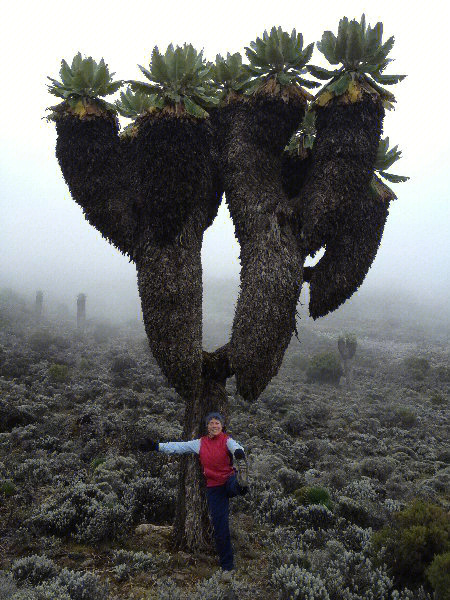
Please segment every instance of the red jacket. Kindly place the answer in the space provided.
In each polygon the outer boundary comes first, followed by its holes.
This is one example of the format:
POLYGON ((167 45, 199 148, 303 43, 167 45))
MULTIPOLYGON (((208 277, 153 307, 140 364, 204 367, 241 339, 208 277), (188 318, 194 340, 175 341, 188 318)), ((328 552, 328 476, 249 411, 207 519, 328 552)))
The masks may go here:
POLYGON ((200 451, 199 456, 200 460, 206 480, 207 487, 213 487, 225 484, 228 479, 234 472, 232 465, 232 456, 227 447, 227 441, 230 436, 222 432, 213 438, 206 436, 201 437, 200 442, 200 451))

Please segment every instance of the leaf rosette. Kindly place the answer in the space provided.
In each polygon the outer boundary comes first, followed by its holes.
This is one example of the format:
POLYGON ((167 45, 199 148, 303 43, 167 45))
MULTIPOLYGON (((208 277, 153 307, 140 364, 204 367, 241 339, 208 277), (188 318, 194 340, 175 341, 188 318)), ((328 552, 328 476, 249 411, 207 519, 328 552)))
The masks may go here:
POLYGON ((117 110, 116 106, 102 99, 104 97, 115 93, 123 84, 122 80, 113 81, 113 76, 103 58, 98 63, 91 57, 83 58, 79 51, 73 59, 70 66, 63 58, 61 62, 60 75, 61 81, 48 77, 52 83, 48 87, 50 93, 63 99, 63 103, 51 109, 55 112, 48 118, 53 119, 61 109, 68 106, 73 113, 77 114, 80 118, 89 113, 96 114, 96 108, 110 111, 115 114, 117 110))
POLYGON ((242 57, 238 52, 233 54, 227 53, 226 59, 219 54, 216 55, 216 60, 213 71, 213 85, 217 90, 220 100, 224 99, 229 95, 245 93, 251 82, 252 76, 245 67, 242 62, 242 57))
POLYGON ((216 91, 212 85, 213 65, 206 62, 203 56, 203 51, 198 52, 190 43, 174 48, 171 43, 164 54, 160 53, 157 46, 153 49, 149 70, 140 65, 137 65, 150 83, 131 80, 127 82, 133 92, 146 94, 154 108, 172 110, 178 114, 185 112, 194 117, 202 119, 208 117, 207 109, 216 106, 219 101, 216 91))
POLYGON ((355 19, 349 21, 347 16, 340 20, 337 37, 330 31, 325 31, 320 42, 317 42, 317 47, 331 65, 342 65, 332 71, 321 67, 310 65, 306 67, 309 73, 318 79, 328 81, 316 95, 316 104, 323 107, 334 97, 341 96, 347 92, 348 99, 352 102, 360 100, 362 96, 362 90, 372 95, 380 97, 385 108, 391 109, 395 101, 395 96, 383 86, 395 84, 404 79, 407 75, 388 75, 383 72, 393 60, 388 56, 394 45, 394 35, 383 43, 383 25, 380 21, 373 27, 366 25, 364 13, 360 22, 355 19))
MULTIPOLYGON (((244 66, 244 70, 251 76, 251 81, 245 90, 248 95, 260 90, 269 80, 273 80, 281 86, 288 86, 295 85, 307 88, 314 88, 321 84, 306 79, 302 76, 307 72, 306 65, 310 60, 313 52, 314 42, 303 48, 303 35, 293 29, 290 35, 279 27, 273 27, 270 32, 264 31, 263 36, 258 38, 254 41, 250 42, 250 46, 245 48, 249 64, 244 66)), ((304 91, 304 95, 309 99, 311 95, 304 91)))

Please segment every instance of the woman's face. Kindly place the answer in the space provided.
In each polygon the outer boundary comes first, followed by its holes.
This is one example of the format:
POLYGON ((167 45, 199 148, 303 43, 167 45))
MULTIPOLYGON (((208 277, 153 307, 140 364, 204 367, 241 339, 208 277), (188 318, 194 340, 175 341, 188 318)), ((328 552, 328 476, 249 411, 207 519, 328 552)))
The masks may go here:
POLYGON ((207 430, 208 428, 208 433, 209 437, 214 437, 221 433, 222 431, 222 426, 221 422, 217 419, 213 418, 208 423, 207 430))

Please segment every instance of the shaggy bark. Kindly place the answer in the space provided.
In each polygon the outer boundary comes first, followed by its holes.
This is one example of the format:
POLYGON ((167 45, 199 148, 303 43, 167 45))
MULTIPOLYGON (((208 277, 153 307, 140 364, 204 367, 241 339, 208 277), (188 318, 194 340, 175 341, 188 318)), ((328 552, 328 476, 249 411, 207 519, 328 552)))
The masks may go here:
POLYGON ((137 213, 140 224, 135 254, 139 289, 145 326, 152 353, 164 374, 182 397, 190 399, 198 396, 201 388, 202 354, 202 276, 201 253, 203 234, 216 215, 221 197, 221 191, 218 187, 213 139, 210 124, 189 118, 167 114, 155 118, 147 117, 139 122, 139 134, 129 146, 133 157, 138 199, 137 213))
MULTIPOLYGON (((306 254, 313 254, 324 246, 334 242, 340 235, 348 220, 348 216, 366 196, 373 173, 379 141, 381 135, 384 110, 379 99, 375 99, 364 93, 363 100, 353 103, 345 103, 345 99, 340 97, 333 100, 325 107, 316 109, 316 123, 317 133, 312 152, 310 168, 304 185, 296 202, 296 207, 302 223, 302 239, 306 254)), ((364 217, 364 211, 359 211, 360 218, 364 217)))
POLYGON ((375 258, 381 241, 385 224, 388 214, 389 202, 367 191, 364 195, 353 202, 352 210, 347 212, 341 219, 338 233, 327 243, 325 253, 316 266, 312 268, 309 276, 310 282, 310 289, 309 312, 314 319, 323 316, 339 307, 359 288, 375 258))
POLYGON ((238 391, 248 400, 256 399, 279 369, 282 359, 295 327, 295 313, 302 282, 303 255, 298 245, 296 220, 283 187, 282 176, 282 151, 303 117, 305 103, 261 94, 250 101, 237 101, 220 110, 219 121, 220 156, 225 194, 241 249, 241 289, 234 317, 230 347, 231 361, 236 374, 238 391))
POLYGON ((137 224, 133 209, 129 186, 126 180, 127 175, 118 133, 118 122, 114 116, 97 116, 91 115, 82 119, 64 112, 56 121, 57 138, 56 153, 64 178, 74 199, 81 207, 87 219, 99 232, 122 252, 133 256, 133 240, 137 224))

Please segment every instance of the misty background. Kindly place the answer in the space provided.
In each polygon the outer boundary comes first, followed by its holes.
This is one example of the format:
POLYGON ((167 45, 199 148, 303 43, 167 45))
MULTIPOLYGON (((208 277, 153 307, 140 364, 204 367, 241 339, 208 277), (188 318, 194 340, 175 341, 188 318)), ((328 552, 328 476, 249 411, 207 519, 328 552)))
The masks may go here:
MULTIPOLYGON (((31 6, 21 0, 5 8, 1 39, 5 90, 0 99, 3 117, 0 156, 0 287, 12 288, 33 302, 36 289, 44 291, 44 305, 65 304, 74 315, 77 293, 87 293, 87 316, 121 321, 141 319, 135 267, 86 222, 80 209, 71 198, 55 157, 55 127, 44 120, 46 108, 58 100, 46 92, 47 74, 59 79, 60 59, 71 60, 77 50, 98 60, 103 56, 117 79, 141 78, 137 63, 147 66, 154 44, 164 51, 168 43, 192 42, 210 61, 219 53, 240 51, 267 28, 277 24, 290 31, 294 27, 304 35, 305 44, 319 40, 325 29, 336 31, 340 17, 359 18, 364 11, 369 22, 384 21, 384 39, 395 34, 396 42, 391 54, 396 60, 388 72, 409 75, 403 82, 391 88, 397 99, 396 110, 386 115, 384 132, 403 152, 403 158, 389 170, 411 178, 409 182, 392 186, 399 199, 392 203, 380 250, 362 287, 345 306, 321 321, 351 317, 352 311, 363 316, 368 306, 379 315, 398 314, 435 325, 449 322, 449 235, 448 170, 450 162, 449 125, 445 104, 449 89, 448 79, 442 77, 442 65, 450 50, 447 32, 449 9, 445 2, 432 2, 425 12, 408 2, 368 1, 316 2, 311 13, 299 4, 282 0, 275 5, 262 2, 198 2, 165 4, 128 2, 126 12, 118 2, 79 2, 64 16, 64 3, 47 1, 31 6)), ((214 223, 205 234, 203 248, 205 320, 216 328, 220 322, 225 340, 230 329, 239 283, 239 248, 228 211, 224 202, 214 223)), ((307 319, 307 288, 305 284, 299 309, 301 319, 307 319)), ((322 55, 315 49, 311 63, 325 65, 322 55)))

